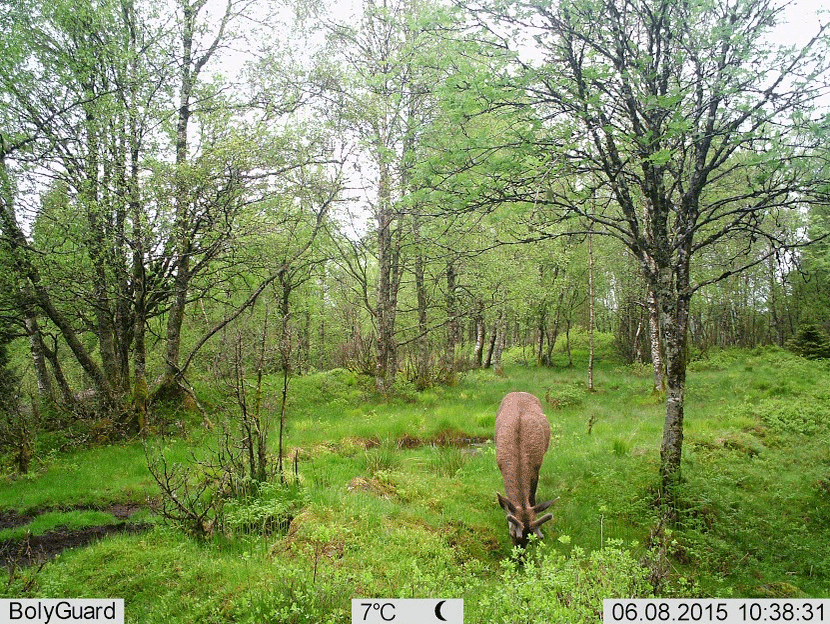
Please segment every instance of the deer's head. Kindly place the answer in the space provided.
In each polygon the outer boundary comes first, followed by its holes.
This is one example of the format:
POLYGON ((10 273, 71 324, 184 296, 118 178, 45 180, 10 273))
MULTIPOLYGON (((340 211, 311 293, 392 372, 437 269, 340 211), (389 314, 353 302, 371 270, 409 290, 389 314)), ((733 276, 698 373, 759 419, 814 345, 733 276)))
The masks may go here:
POLYGON ((559 498, 540 503, 532 507, 519 507, 498 493, 498 499, 500 506, 506 511, 510 536, 514 545, 525 548, 531 535, 535 535, 540 539, 544 538, 540 526, 554 517, 549 513, 537 518, 537 514, 543 512, 559 498))

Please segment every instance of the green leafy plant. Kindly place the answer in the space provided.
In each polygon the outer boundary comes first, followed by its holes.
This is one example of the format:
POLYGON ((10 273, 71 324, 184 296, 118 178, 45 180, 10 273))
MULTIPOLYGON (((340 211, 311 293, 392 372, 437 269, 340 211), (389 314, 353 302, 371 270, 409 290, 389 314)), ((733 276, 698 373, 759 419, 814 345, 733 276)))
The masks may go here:
POLYGON ((556 409, 561 409, 569 407, 574 407, 582 404, 585 397, 585 391, 581 384, 568 384, 566 385, 559 385, 548 387, 544 397, 547 404, 556 409))
POLYGON ((264 535, 286 532, 292 520, 307 502, 307 496, 298 484, 264 483, 255 488, 249 494, 227 502, 223 508, 225 528, 231 533, 252 533, 264 535))
POLYGON ((526 551, 521 558, 516 555, 502 562, 502 570, 495 590, 483 596, 478 608, 487 621, 505 624, 563 622, 592 624, 602 619, 602 599, 617 597, 650 597, 652 590, 647 580, 647 572, 621 543, 609 541, 609 546, 590 553, 576 546, 567 557, 548 547, 537 546, 526 551))
POLYGON ((768 427, 777 433, 791 433, 805 435, 813 435, 826 425, 828 405, 812 397, 806 400, 802 399, 788 400, 777 398, 767 398, 762 400, 756 405, 750 405, 745 407, 746 412, 757 417, 768 427))

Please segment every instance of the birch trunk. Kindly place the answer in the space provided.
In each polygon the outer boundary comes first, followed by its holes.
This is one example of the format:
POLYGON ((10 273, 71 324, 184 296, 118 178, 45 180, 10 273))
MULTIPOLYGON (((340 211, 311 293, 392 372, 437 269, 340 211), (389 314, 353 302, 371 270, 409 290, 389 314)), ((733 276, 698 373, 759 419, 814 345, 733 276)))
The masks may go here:
POLYGON ((483 359, 485 336, 485 323, 483 315, 482 305, 479 303, 476 308, 475 325, 475 329, 476 335, 473 358, 473 364, 474 368, 482 368, 483 364, 483 359))
POLYGON ((181 5, 183 10, 182 33, 182 60, 180 80, 179 106, 177 119, 175 147, 176 163, 174 240, 176 270, 173 287, 173 301, 169 312, 166 333, 166 370, 163 385, 168 393, 172 392, 174 396, 180 396, 175 390, 179 369, 181 333, 190 279, 190 230, 185 165, 188 159, 188 128, 191 115, 190 105, 194 83, 192 63, 194 27, 197 10, 184 0, 181 5))
POLYGON ((377 390, 382 394, 389 394, 397 373, 397 358, 394 332, 395 324, 397 297, 395 276, 397 269, 394 259, 395 255, 393 236, 393 222, 391 190, 391 173, 387 164, 381 162, 379 185, 379 204, 377 212, 378 230, 377 234, 378 248, 378 265, 379 269, 377 299, 377 316, 378 336, 375 377, 377 390))
POLYGON ((677 488, 681 479, 682 448, 684 437, 684 405, 686 378, 686 359, 689 304, 690 299, 688 265, 681 262, 674 273, 669 269, 663 269, 658 276, 658 282, 655 295, 659 305, 661 326, 667 366, 666 408, 661 453, 662 500, 665 504, 664 513, 673 518, 676 513, 677 488))
POLYGON ((415 227, 416 253, 414 268, 414 273, 418 314, 418 322, 416 386, 420 391, 430 386, 430 352, 428 335, 429 331, 428 324, 428 299, 426 289, 424 259, 420 251, 420 235, 417 229, 417 219, 415 227))
POLYGON ((188 168, 189 156, 189 130, 194 92, 201 71, 214 55, 225 36, 225 32, 233 13, 233 3, 229 2, 217 27, 215 37, 201 54, 194 53, 201 48, 194 39, 203 30, 198 22, 199 13, 205 6, 205 0, 179 0, 182 11, 181 34, 182 51, 179 92, 179 105, 176 123, 175 151, 176 159, 174 198, 175 210, 172 238, 174 251, 175 271, 171 307, 169 312, 166 333, 166 367, 161 392, 175 399, 183 398, 185 394, 179 384, 183 371, 180 365, 181 333, 192 275, 191 264, 193 249, 193 229, 192 202, 190 197, 188 168))
POLYGON ((444 355, 444 369, 447 381, 453 380, 456 372, 456 349, 458 342, 459 331, 458 328, 458 317, 456 293, 457 285, 457 273, 456 268, 452 261, 447 264, 447 293, 446 297, 447 319, 447 337, 444 355))
POLYGON ((588 242, 588 257, 589 263, 588 268, 589 312, 589 325, 588 329, 589 335, 588 387, 588 391, 594 392, 594 362, 595 356, 594 333, 595 319, 594 274, 593 239, 593 225, 589 223, 588 242))
POLYGON ((665 367, 661 346, 660 315, 657 302, 652 288, 648 287, 646 306, 648 314, 649 334, 653 372, 653 392, 656 394, 661 394, 666 390, 665 367))

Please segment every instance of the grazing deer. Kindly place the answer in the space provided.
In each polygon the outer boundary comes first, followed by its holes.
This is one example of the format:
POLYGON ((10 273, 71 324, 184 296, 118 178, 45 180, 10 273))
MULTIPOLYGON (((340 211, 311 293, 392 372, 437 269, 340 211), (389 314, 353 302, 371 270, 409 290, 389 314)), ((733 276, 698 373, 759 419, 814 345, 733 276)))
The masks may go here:
POLYGON ((497 453, 497 464, 503 476, 506 498, 498 493, 498 502, 507 514, 508 527, 514 546, 525 547, 531 534, 544 538, 539 527, 553 517, 550 513, 538 518, 537 514, 548 509, 558 498, 537 504, 535 499, 540 469, 550 441, 550 425, 542 410, 542 404, 536 396, 522 392, 514 392, 506 395, 500 405, 495 423, 495 442, 497 453))

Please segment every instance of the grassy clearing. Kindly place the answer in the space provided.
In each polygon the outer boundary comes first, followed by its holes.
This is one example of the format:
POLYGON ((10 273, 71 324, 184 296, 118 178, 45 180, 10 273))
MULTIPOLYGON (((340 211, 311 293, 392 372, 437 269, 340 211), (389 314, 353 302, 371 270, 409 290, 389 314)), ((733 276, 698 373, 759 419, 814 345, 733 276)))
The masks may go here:
MULTIPOLYGON (((649 372, 608 363, 597 370, 595 394, 584 391, 584 371, 509 365, 503 378, 486 371, 469 373, 456 386, 417 393, 404 389, 399 397, 384 403, 373 400, 356 377, 343 370, 293 380, 287 435, 290 456, 299 455, 301 505, 288 530, 232 534, 199 544, 164 526, 142 535, 110 537, 88 548, 67 552, 36 575, 31 571, 0 582, 7 594, 51 596, 116 596, 125 598, 129 622, 348 622, 351 597, 463 597, 467 622, 597 621, 601 597, 643 595, 651 591, 639 566, 652 525, 664 405, 650 394, 649 372), (554 434, 539 486, 540 498, 560 496, 544 542, 535 547, 524 568, 512 563, 504 518, 494 499, 501 485, 491 438, 496 409, 504 393, 523 389, 544 398, 554 434), (463 447, 430 443, 463 438, 474 444, 463 447)), ((690 365, 682 520, 665 539, 673 580, 660 591, 668 595, 830 597, 830 566, 824 557, 830 533, 830 447, 828 366, 776 350, 717 353, 690 365)), ((6 482, 0 490, 0 509, 30 510, 72 506, 80 502, 141 499, 154 495, 140 443, 53 454, 34 477, 6 482)), ((187 458, 187 443, 183 439, 169 445, 181 459, 187 458)))
MULTIPOLYGON (((101 508, 116 502, 127 503, 145 503, 147 494, 152 488, 143 445, 136 441, 131 443, 87 449, 78 449, 66 452, 50 452, 40 459, 39 466, 28 475, 21 478, 6 477, 0 492, 0 509, 27 512, 57 508, 65 509, 79 507, 101 508)), ((166 444, 178 460, 185 460, 188 452, 188 444, 182 440, 175 440, 166 444)))

